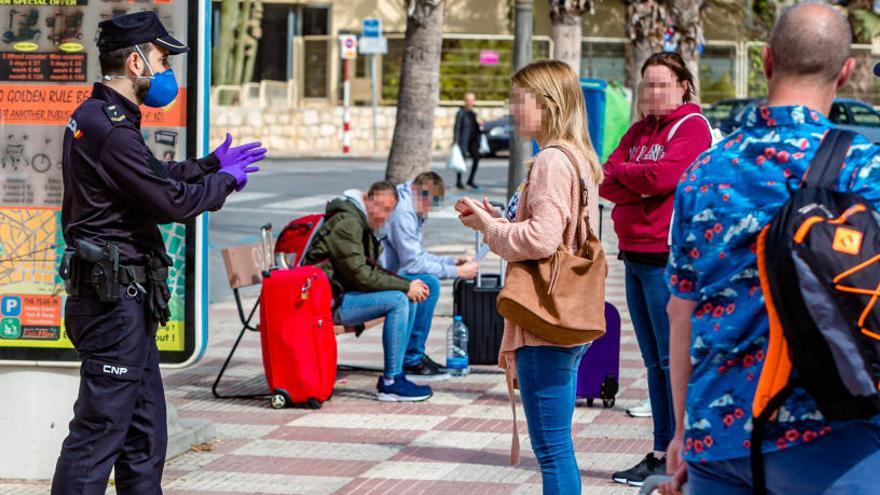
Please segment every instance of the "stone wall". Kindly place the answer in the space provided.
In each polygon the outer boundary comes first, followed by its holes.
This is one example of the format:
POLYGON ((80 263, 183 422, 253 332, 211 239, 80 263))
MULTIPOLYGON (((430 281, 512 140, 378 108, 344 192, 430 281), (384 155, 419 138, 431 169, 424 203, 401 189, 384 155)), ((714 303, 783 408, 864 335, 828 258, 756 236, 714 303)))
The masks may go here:
MULTIPOLYGON (((342 107, 266 109, 216 106, 211 108, 211 143, 212 147, 222 142, 226 132, 230 132, 236 142, 259 140, 268 148, 271 156, 333 156, 342 154, 342 107)), ((396 107, 379 107, 377 111, 378 150, 373 148, 372 137, 372 109, 368 107, 351 107, 351 155, 384 155, 389 151, 395 123, 396 107)), ((458 109, 454 107, 438 107, 435 112, 433 148, 436 154, 445 154, 451 146, 455 114, 458 109)), ((506 107, 478 108, 478 114, 485 122, 507 115, 506 107)))

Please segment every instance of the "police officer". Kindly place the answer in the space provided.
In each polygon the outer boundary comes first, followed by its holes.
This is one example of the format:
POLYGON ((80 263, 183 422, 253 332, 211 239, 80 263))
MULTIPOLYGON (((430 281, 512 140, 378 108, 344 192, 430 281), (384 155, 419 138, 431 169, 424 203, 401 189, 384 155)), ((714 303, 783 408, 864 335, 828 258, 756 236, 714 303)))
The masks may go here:
POLYGON ((208 157, 180 162, 161 162, 152 155, 141 134, 141 113, 138 106, 163 107, 172 102, 179 91, 167 57, 186 52, 188 48, 168 34, 154 12, 140 12, 100 22, 98 44, 103 81, 94 85, 91 97, 75 110, 65 132, 63 147, 64 190, 62 223, 67 249, 60 271, 68 286, 65 320, 66 330, 82 361, 80 390, 68 436, 63 443, 52 486, 52 494, 104 494, 111 469, 115 467, 116 489, 119 494, 159 495, 167 441, 165 401, 155 337, 157 326, 169 318, 166 278, 170 264, 158 225, 186 221, 206 211, 217 211, 231 192, 242 189, 266 151, 258 142, 232 148, 230 137, 208 157))

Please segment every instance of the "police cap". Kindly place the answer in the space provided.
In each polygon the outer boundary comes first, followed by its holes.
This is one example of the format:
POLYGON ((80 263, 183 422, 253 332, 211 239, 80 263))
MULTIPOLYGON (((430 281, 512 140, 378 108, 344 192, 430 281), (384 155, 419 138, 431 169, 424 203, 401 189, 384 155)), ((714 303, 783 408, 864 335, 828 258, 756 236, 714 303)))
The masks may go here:
POLYGON ((143 43, 152 42, 165 49, 171 54, 179 54, 188 51, 188 47, 183 43, 170 36, 154 11, 145 11, 115 17, 99 23, 99 38, 97 44, 100 52, 107 52, 143 43))

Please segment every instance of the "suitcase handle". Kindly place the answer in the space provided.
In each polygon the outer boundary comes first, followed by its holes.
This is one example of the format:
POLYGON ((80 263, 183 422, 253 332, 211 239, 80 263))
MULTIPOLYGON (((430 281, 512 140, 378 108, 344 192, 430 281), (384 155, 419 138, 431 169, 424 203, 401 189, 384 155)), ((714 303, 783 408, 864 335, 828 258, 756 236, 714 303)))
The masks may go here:
MULTIPOLYGON (((499 287, 503 287, 505 279, 505 260, 499 257, 500 261, 499 268, 500 279, 499 280, 499 287)), ((475 284, 476 289, 482 289, 482 283, 481 262, 477 262, 478 268, 477 266, 476 285, 475 284)), ((481 242, 481 233, 477 230, 475 233, 475 253, 479 253, 481 242)))

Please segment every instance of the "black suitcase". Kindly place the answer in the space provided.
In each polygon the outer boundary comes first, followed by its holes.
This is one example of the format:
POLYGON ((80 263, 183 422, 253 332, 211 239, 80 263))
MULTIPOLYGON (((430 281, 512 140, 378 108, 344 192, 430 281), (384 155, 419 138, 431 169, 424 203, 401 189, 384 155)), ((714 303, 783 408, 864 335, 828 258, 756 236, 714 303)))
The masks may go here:
MULTIPOLYGON (((457 279, 454 283, 454 314, 461 316, 469 331, 468 354, 470 364, 494 365, 498 363, 498 359, 504 328, 504 323, 503 319, 496 309, 496 300, 503 285, 503 261, 500 274, 486 274, 478 273, 476 280, 457 279)), ((479 251, 479 234, 477 234, 477 251, 479 251)))

